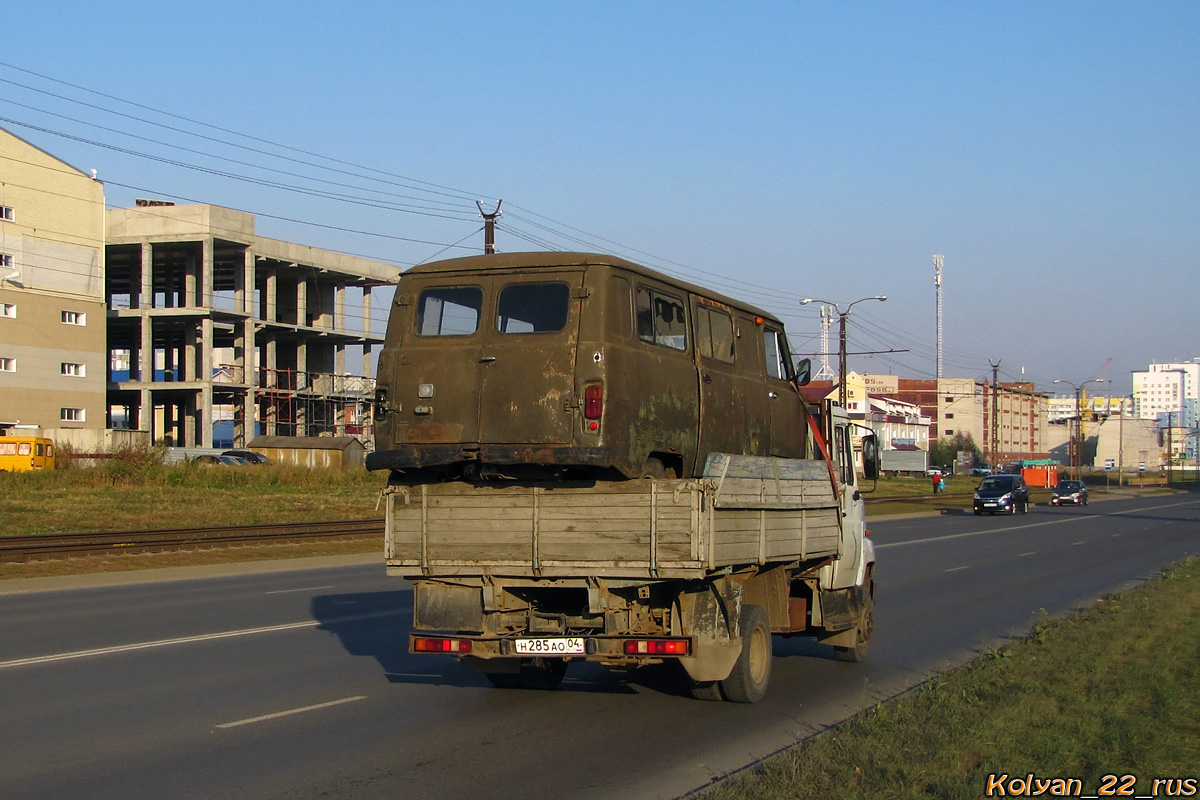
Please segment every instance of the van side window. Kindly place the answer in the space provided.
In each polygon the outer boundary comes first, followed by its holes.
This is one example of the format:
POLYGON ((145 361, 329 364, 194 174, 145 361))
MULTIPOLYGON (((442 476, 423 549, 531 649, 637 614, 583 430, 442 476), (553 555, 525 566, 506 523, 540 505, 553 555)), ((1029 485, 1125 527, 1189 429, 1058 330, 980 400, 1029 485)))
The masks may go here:
POLYGON ((731 364, 735 361, 733 320, 728 313, 701 305, 697 310, 697 344, 702 357, 731 364))
POLYGON ((793 375, 792 367, 785 340, 781 331, 765 327, 763 331, 767 376, 783 380, 791 380, 793 375))
POLYGON ((687 350, 685 305, 681 299, 648 287, 639 285, 637 289, 637 325, 639 338, 644 341, 682 351, 687 350))
POLYGON ((498 332, 507 334, 553 332, 562 330, 566 325, 569 310, 570 290, 566 283, 514 283, 506 286, 501 290, 497 309, 496 328, 498 332))
POLYGON ((478 287, 441 287, 424 290, 420 295, 417 306, 416 327, 418 335, 432 337, 469 335, 475 333, 478 327, 483 301, 483 291, 478 287))

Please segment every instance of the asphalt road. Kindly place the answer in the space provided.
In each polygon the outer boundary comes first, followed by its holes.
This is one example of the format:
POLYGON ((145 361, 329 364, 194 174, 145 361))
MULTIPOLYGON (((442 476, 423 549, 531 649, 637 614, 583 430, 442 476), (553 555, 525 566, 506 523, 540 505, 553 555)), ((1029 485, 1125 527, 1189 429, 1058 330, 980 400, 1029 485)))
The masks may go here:
POLYGON ((404 581, 387 578, 377 563, 213 576, 210 569, 171 573, 204 577, 137 583, 160 575, 123 576, 103 587, 93 579, 0 583, 0 796, 7 798, 490 798, 675 798, 1027 630, 1038 609, 1059 615, 1156 574, 1161 565, 1200 551, 1200 494, 1094 502, 1086 508, 1034 507, 1028 516, 976 518, 968 514, 877 521, 871 526, 878 551, 876 638, 866 664, 833 661, 831 649, 803 639, 777 639, 772 683, 765 700, 753 706, 695 701, 682 695, 664 669, 619 676, 590 665, 574 665, 560 691, 497 690, 446 658, 405 653, 412 594, 404 581))

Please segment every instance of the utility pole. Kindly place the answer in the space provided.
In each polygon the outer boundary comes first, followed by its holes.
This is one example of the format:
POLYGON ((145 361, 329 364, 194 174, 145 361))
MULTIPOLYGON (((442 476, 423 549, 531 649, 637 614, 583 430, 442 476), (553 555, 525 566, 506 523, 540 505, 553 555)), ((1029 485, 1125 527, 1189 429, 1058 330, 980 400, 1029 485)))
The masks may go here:
POLYGON ((480 215, 485 221, 484 231, 485 233, 485 243, 484 254, 495 254, 495 221, 501 214, 502 199, 498 199, 495 210, 490 213, 484 212, 482 205, 480 201, 476 201, 480 215))
POLYGON ((942 255, 933 255, 933 262, 935 270, 936 304, 936 377, 939 381, 943 375, 943 351, 942 276, 944 259, 942 255))
POLYGON ((992 368, 991 416, 989 420, 991 449, 988 456, 988 465, 994 472, 996 465, 996 455, 998 451, 997 443, 999 430, 998 385, 998 370, 1002 362, 991 363, 989 358, 989 363, 992 368))

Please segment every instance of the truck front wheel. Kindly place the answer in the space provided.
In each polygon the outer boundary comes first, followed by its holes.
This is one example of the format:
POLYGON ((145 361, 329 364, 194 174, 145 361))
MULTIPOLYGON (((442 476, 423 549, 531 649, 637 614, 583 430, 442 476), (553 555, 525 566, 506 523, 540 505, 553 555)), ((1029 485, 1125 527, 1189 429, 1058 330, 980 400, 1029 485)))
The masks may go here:
POLYGON ((740 621, 742 648, 740 655, 729 676, 721 682, 721 690, 726 700, 733 702, 750 703, 756 702, 764 696, 770 677, 773 654, 772 636, 767 612, 761 606, 747 605, 742 608, 740 621))
POLYGON ((868 589, 865 593, 863 604, 855 630, 855 644, 851 646, 834 646, 834 653, 837 660, 844 662, 863 662, 867 656, 873 631, 873 586, 868 581, 868 589))

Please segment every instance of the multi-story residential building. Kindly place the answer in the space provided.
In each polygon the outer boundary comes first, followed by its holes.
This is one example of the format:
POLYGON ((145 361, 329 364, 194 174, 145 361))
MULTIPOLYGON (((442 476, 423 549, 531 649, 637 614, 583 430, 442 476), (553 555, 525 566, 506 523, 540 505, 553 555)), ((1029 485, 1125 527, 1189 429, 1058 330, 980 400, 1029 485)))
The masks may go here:
POLYGON ((1158 364, 1150 364, 1147 370, 1132 371, 1133 395, 1136 415, 1144 419, 1154 419, 1167 414, 1182 414, 1186 407, 1186 400, 1200 398, 1200 358, 1189 362, 1158 364))
POLYGON ((923 415, 919 406, 884 395, 873 395, 869 397, 870 410, 866 416, 867 425, 874 431, 883 449, 917 449, 929 451, 929 433, 931 420, 923 415))
POLYGON ((175 205, 145 202, 134 208, 109 211, 105 294, 109 311, 108 349, 111 377, 108 401, 113 426, 151 431, 153 440, 180 446, 244 445, 257 434, 298 436, 364 434, 374 386, 373 354, 383 344, 382 330, 372 330, 372 291, 376 287, 395 284, 399 269, 392 265, 258 236, 252 214, 209 205, 175 205), (361 357, 361 368, 348 369, 347 357, 361 357))
POLYGON ((104 224, 104 191, 100 181, 7 131, 0 128, 0 428, 85 429, 105 428, 106 361, 103 262, 104 224))

